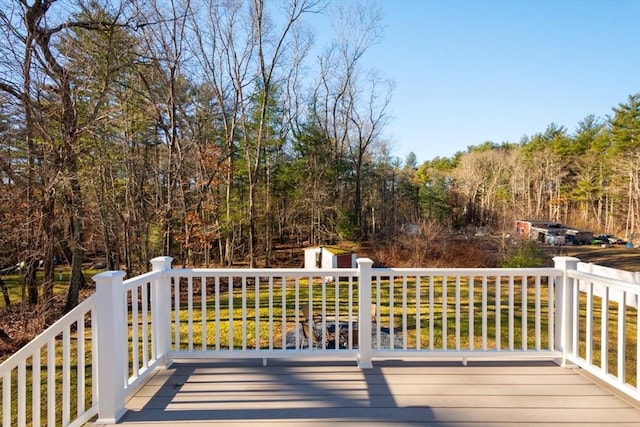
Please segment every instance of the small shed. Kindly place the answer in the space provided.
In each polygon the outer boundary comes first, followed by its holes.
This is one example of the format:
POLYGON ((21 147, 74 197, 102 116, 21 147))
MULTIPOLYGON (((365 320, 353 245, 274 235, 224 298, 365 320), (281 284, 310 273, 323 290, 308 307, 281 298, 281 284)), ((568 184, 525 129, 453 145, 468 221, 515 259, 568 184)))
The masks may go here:
POLYGON ((340 268, 356 268, 356 254, 352 251, 330 246, 319 246, 305 249, 305 260, 304 265, 306 269, 311 269, 340 268))

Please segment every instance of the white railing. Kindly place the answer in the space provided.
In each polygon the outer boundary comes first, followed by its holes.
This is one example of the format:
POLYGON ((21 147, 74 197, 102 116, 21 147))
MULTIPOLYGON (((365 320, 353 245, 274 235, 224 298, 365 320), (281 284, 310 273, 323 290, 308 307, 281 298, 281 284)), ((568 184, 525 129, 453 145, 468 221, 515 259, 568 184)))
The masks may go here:
POLYGON ((377 316, 374 326, 376 340, 372 347, 374 356, 388 356, 397 355, 408 356, 458 358, 557 357, 562 356, 556 338, 556 278, 560 271, 552 268, 532 268, 526 269, 373 269, 373 291, 377 307, 377 316), (388 328, 390 345, 386 348, 380 346, 383 328, 388 328), (381 319, 381 314, 387 314, 387 319, 381 319), (380 301, 385 301, 385 307, 381 306, 380 301))
POLYGON ((276 269, 263 270, 249 269, 184 269, 168 271, 171 282, 171 326, 169 358, 251 357, 264 358, 290 357, 294 355, 300 357, 314 356, 320 353, 341 357, 355 354, 353 344, 348 348, 337 347, 329 342, 327 319, 331 318, 338 322, 342 319, 353 319, 358 309, 352 295, 357 292, 358 269, 332 270, 276 269), (305 319, 302 307, 311 301, 312 305, 309 322, 319 314, 322 320, 318 345, 301 348, 304 337, 303 323, 305 319))
POLYGON ((640 401, 640 387, 637 383, 640 379, 640 311, 637 306, 640 299, 640 284, 619 280, 620 274, 616 272, 592 268, 574 260, 578 268, 566 270, 565 312, 569 314, 564 321, 567 329, 564 356, 566 361, 574 363, 617 389, 640 401), (588 273, 595 270, 598 274, 588 273))
POLYGON ((555 332, 554 279, 560 272, 555 269, 382 269, 360 268, 339 270, 263 270, 247 269, 211 270, 197 269, 168 271, 172 284, 171 322, 172 330, 169 358, 249 357, 268 358, 276 357, 307 356, 321 350, 334 356, 354 357, 370 346, 371 356, 393 355, 461 358, 475 354, 479 357, 510 356, 556 357, 561 355, 554 340, 555 332), (322 336, 320 348, 297 349, 303 337, 301 307, 309 301, 309 295, 322 332, 341 327, 346 337, 343 347, 327 346, 326 336, 322 336), (361 287, 360 274, 366 271, 372 279, 369 286, 361 287), (507 330, 502 336, 502 321, 507 330))
MULTIPOLYGON (((148 377, 153 370, 179 359, 228 358, 291 358, 308 357, 356 359, 362 368, 370 367, 376 357, 459 359, 556 358, 581 366, 631 396, 639 399, 638 285, 592 272, 574 258, 555 258, 555 268, 513 269, 373 269, 371 260, 358 259, 358 268, 317 270, 295 269, 171 269, 171 257, 152 259, 153 272, 124 281, 122 272, 106 272, 95 276, 99 305, 91 311, 99 358, 95 360, 95 341, 91 341, 93 376, 90 408, 78 420, 95 413, 97 403, 98 423, 115 423, 125 411, 124 402, 148 377), (316 339, 306 338, 305 332, 318 330, 316 339), (614 329, 599 326, 616 322, 614 329)), ((3 365, 3 425, 28 425, 25 415, 10 415, 4 408, 20 414, 26 398, 23 373, 32 371, 28 359, 35 361, 33 350, 18 353, 3 365), (14 400, 12 382, 17 382, 18 397, 14 400), (18 366, 18 373, 6 374, 18 366)), ((75 422, 62 415, 63 426, 75 422)), ((57 404, 53 397, 48 404, 57 404)))
POLYGON ((124 273, 119 271, 106 272, 93 276, 96 283, 96 295, 99 299, 101 309, 98 310, 98 351, 100 355, 97 373, 98 380, 99 414, 97 424, 115 423, 125 412, 125 401, 148 377, 152 370, 160 366, 166 366, 168 349, 165 345, 169 328, 169 312, 170 290, 165 278, 165 271, 171 267, 169 257, 152 259, 153 271, 127 280, 123 282, 124 273))
POLYGON ((2 423, 3 427, 32 425, 37 426, 44 424, 49 425, 80 426, 98 413, 98 408, 95 371, 97 364, 96 342, 91 338, 95 336, 97 326, 95 322, 97 297, 93 295, 84 301, 0 365, 0 376, 2 383, 2 423))

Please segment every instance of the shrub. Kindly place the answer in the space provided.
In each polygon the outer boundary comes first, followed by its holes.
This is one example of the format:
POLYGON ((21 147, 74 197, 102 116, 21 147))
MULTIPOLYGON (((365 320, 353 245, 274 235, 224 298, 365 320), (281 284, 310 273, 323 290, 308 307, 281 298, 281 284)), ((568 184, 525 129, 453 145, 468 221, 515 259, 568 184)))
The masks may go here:
POLYGON ((524 240, 520 241, 515 241, 513 245, 506 248, 504 261, 502 262, 501 267, 506 268, 533 268, 542 266, 544 259, 544 255, 539 247, 535 242, 524 240))
POLYGON ((399 233, 395 240, 382 246, 374 247, 371 256, 377 266, 400 267, 473 268, 496 267, 499 261, 497 244, 490 238, 476 238, 452 233, 433 223, 426 222, 419 224, 417 231, 412 229, 399 233))

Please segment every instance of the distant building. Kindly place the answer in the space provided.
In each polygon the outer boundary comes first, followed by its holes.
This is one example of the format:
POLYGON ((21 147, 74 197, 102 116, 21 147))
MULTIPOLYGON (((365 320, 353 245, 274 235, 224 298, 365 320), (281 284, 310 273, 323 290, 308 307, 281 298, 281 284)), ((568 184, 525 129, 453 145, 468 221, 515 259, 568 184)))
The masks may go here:
MULTIPOLYGON (((546 236, 550 231, 557 230, 561 230, 563 227, 561 223, 541 220, 516 220, 516 237, 534 240, 540 240, 540 235, 546 236)), ((540 241, 544 241, 544 237, 543 239, 540 241)))
POLYGON ((304 265, 306 269, 314 269, 318 268, 322 269, 327 268, 356 268, 356 254, 352 251, 330 246, 319 246, 305 249, 305 260, 304 265))
POLYGON ((517 237, 536 241, 543 243, 559 245, 568 244, 586 244, 590 243, 593 237, 593 232, 589 230, 580 229, 562 224, 558 222, 543 220, 517 220, 515 224, 516 234, 517 237))

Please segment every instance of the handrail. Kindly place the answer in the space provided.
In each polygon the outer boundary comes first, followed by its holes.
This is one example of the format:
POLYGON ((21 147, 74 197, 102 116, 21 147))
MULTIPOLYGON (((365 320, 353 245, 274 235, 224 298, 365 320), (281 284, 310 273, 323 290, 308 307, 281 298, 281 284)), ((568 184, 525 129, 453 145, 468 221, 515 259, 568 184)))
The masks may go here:
POLYGON ((436 268, 398 268, 389 267, 385 268, 373 268, 373 271, 380 274, 387 272, 397 272, 411 276, 420 275, 424 276, 435 275, 441 276, 448 275, 457 275, 466 276, 470 275, 477 276, 490 275, 494 276, 525 275, 557 275, 562 272, 558 268, 550 267, 526 268, 436 268))
POLYGON ((158 271, 153 271, 145 273, 140 275, 123 281, 123 291, 129 291, 142 284, 145 284, 155 279, 161 278, 164 272, 158 271))
POLYGON ((630 283, 617 279, 596 274, 573 270, 568 272, 568 276, 575 279, 587 281, 595 281, 601 285, 605 285, 609 287, 614 287, 618 290, 638 295, 640 294, 640 284, 634 283, 630 283))
POLYGON ((313 269, 313 270, 301 268, 276 268, 260 269, 240 268, 236 269, 230 268, 225 269, 211 268, 195 268, 191 269, 172 269, 168 272, 171 276, 188 277, 197 277, 203 275, 209 275, 213 273, 218 276, 251 277, 287 276, 298 277, 343 276, 357 276, 359 270, 350 268, 340 269, 313 269))

